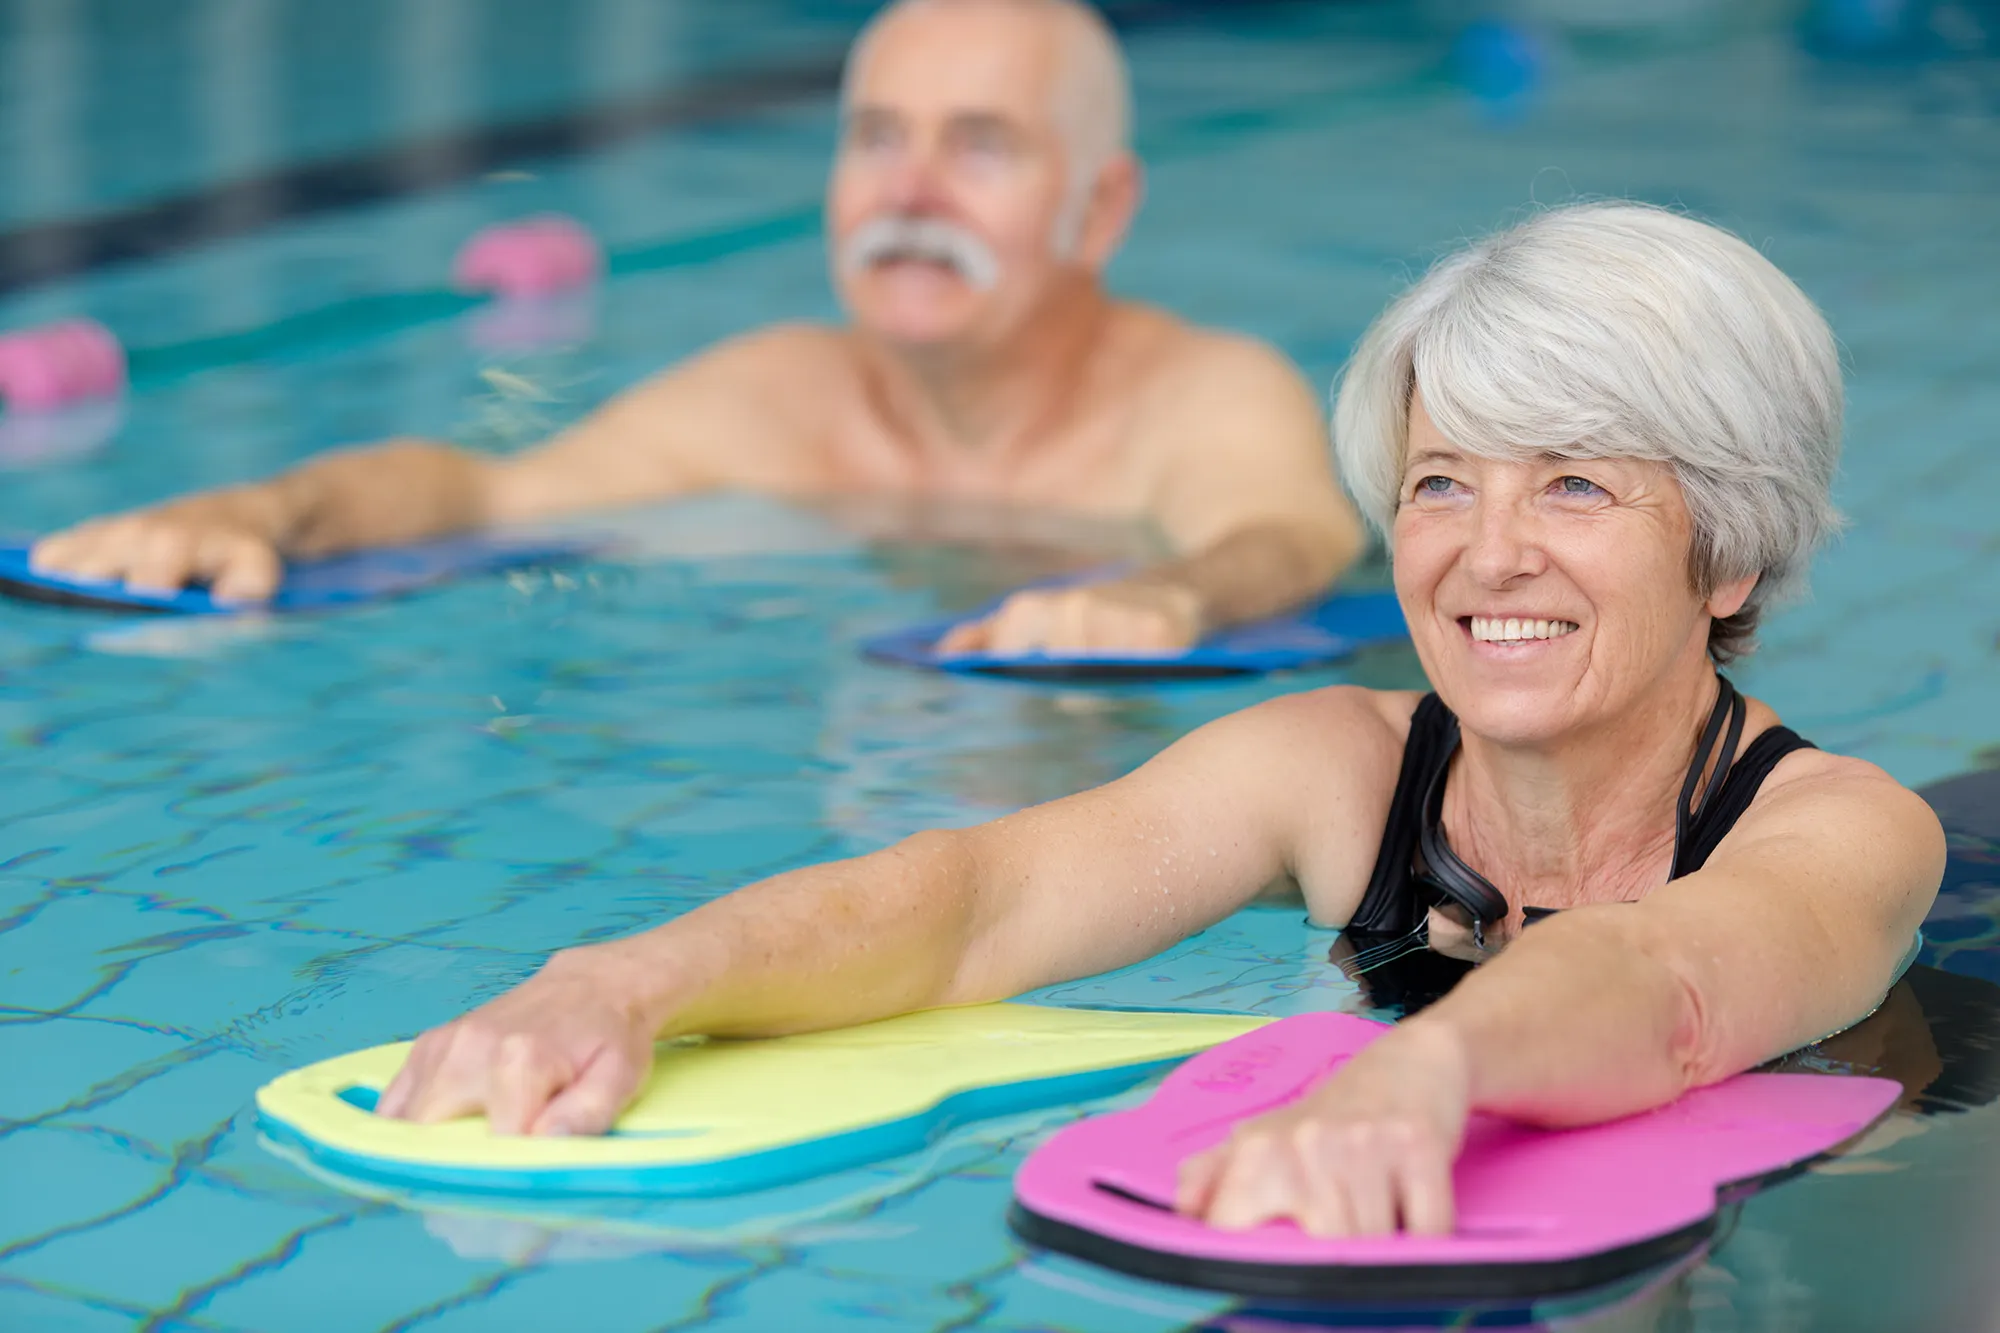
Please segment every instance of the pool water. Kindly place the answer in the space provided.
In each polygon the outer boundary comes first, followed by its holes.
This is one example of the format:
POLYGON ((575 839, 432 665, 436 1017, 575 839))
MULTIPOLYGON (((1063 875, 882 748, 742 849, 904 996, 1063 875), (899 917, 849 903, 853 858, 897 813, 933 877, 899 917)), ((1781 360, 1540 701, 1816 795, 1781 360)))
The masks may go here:
MULTIPOLYGON (((767 873, 1042 801, 1123 773, 1196 724, 1275 693, 1338 680, 1401 687, 1421 682, 1406 648, 1285 680, 1067 691, 908 674, 858 661, 854 640, 1058 569, 1130 551, 1132 536, 1057 522, 993 551, 883 545, 848 518, 725 497, 622 517, 619 558, 485 579, 311 621, 166 621, 0 606, 0 1329, 1167 1329, 1268 1327, 1278 1316, 1028 1253, 1002 1227, 1009 1175, 1030 1146, 1081 1108, 966 1127, 913 1157, 747 1199, 569 1208, 390 1195, 319 1176, 258 1143, 251 1096, 281 1070, 417 1032, 522 979, 551 948, 631 932, 767 873)), ((1592 0, 1540 0, 1482 28, 1476 6, 1434 3, 1127 6, 1151 199, 1113 279, 1120 290, 1275 341, 1324 383, 1379 305, 1436 254, 1539 203, 1610 194, 1679 204, 1747 234, 1827 309, 1851 366, 1845 541, 1817 562, 1814 599, 1779 616, 1737 679, 1819 743, 1969 796, 1935 962, 1993 976, 1996 803, 1979 770, 2000 764, 1999 378, 2000 10, 1971 3, 1781 5, 1680 0, 1641 22, 1592 0)), ((834 128, 831 92, 818 87, 344 208, 306 199, 274 223, 0 294, 0 329, 90 312, 134 346, 135 391, 120 407, 51 423, 0 417, 0 527, 30 532, 390 433, 438 433, 492 449, 518 448, 665 362, 765 320, 834 316, 812 214, 834 128), (553 207, 589 221, 613 251, 615 275, 552 347, 520 347, 438 291, 453 246, 480 224, 553 207)), ((223 0, 176 6, 0 2, 0 241, 333 153, 835 59, 865 4, 425 3, 402 6, 223 0)), ((1534 1312, 1458 1312, 1446 1321, 1715 1330, 1962 1327, 1970 1180, 2000 1143, 2000 1112, 1968 1095, 1898 1114, 1864 1152, 1746 1203, 1712 1252, 1646 1286, 1534 1312)), ((1294 909, 1253 908, 1156 960, 1037 998, 1275 1014, 1362 1003, 1294 909)))

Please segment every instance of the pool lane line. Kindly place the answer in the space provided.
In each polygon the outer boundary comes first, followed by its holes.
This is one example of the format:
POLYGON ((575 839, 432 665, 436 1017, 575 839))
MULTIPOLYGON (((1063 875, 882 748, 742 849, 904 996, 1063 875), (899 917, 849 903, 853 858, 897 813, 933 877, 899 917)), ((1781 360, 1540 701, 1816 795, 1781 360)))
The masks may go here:
MULTIPOLYGON (((135 388, 169 384, 186 376, 256 360, 294 355, 334 345, 345 347, 457 317, 485 303, 485 299, 441 288, 362 295, 260 325, 196 338, 128 349, 130 375, 135 388)), ((1318 129, 1467 95, 1447 56, 1379 80, 1313 93, 1281 103, 1204 112, 1137 139, 1141 158, 1157 165, 1229 151, 1273 135, 1318 129)), ((813 199, 717 228, 679 234, 609 253, 606 268, 613 277, 692 268, 821 236, 821 205, 813 199)), ((1697 54, 1743 34, 1744 26, 1730 22, 1698 36, 1658 40, 1627 40, 1578 54, 1578 69, 1594 73, 1638 64, 1658 57, 1697 54)), ((1384 252, 1380 255, 1352 254, 1360 262, 1408 263, 1408 254, 1384 252)), ((1184 6, 1165 2, 1147 11, 1163 15, 1182 11, 1184 6)))
MULTIPOLYGON (((440 288, 366 294, 250 327, 185 340, 127 348, 130 380, 138 388, 169 384, 195 374, 252 361, 296 355, 332 346, 344 347, 458 317, 487 303, 487 298, 440 288)), ((1153 136, 1141 136, 1140 153, 1155 164, 1203 157, 1279 133, 1318 128, 1432 100, 1458 90, 1443 66, 1429 66, 1376 83, 1315 94, 1282 105, 1231 109, 1192 117, 1153 136)), ((813 200, 716 228, 674 235, 609 252, 606 265, 609 276, 631 276, 702 267, 726 259, 820 238, 823 227, 821 205, 813 200)), ((1386 253, 1369 257, 1385 263, 1402 262, 1404 255, 1386 253)))
POLYGON ((720 120, 825 96, 839 86, 840 60, 823 57, 790 65, 721 74, 624 100, 531 119, 431 133, 380 148, 289 165, 167 198, 86 216, 34 223, 0 233, 0 296, 120 264, 169 256, 311 216, 451 188, 521 162, 561 159, 609 147, 645 134, 720 120))
MULTIPOLYGON (((389 144, 285 165, 160 198, 87 214, 25 224, 0 232, 0 297, 117 265, 158 259, 307 217, 451 188, 527 162, 548 162, 594 152, 655 132, 728 119, 831 95, 839 89, 845 51, 825 51, 790 63, 715 72, 618 100, 487 125, 471 125, 421 134, 389 144)), ((1211 16, 1204 6, 1187 0, 1107 0, 1108 18, 1122 31, 1211 16)), ((1301 0, 1233 0, 1234 7, 1268 9, 1298 4, 1301 0)))
MULTIPOLYGON (((201 372, 335 346, 350 347, 362 342, 455 318, 488 303, 488 298, 440 288, 368 294, 343 300, 259 325, 173 342, 127 348, 129 378, 135 389, 169 384, 201 372)), ((607 255, 607 271, 614 276, 703 266, 718 260, 820 235, 821 209, 813 204, 710 230, 682 234, 607 255)))

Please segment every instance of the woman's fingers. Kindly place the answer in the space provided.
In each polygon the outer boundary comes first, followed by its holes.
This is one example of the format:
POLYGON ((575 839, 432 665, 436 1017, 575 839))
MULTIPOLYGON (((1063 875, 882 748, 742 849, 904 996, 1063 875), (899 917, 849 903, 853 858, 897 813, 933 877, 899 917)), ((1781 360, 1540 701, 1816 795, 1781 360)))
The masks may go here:
POLYGON ((1260 1128, 1231 1141, 1204 1218, 1215 1227, 1230 1230, 1250 1229, 1270 1221, 1297 1217, 1302 1208, 1300 1167, 1279 1136, 1260 1128))
POLYGON ((1310 1234, 1327 1237, 1385 1235, 1395 1231, 1396 1205, 1389 1176, 1395 1164, 1373 1150, 1373 1126, 1365 1124, 1332 1125, 1308 1118, 1294 1126, 1293 1137, 1302 1180, 1302 1210, 1296 1221, 1310 1234))
POLYGON ((604 945, 558 953, 528 982, 468 1015, 423 1035, 378 1102, 379 1115, 429 1123, 483 1112, 495 1134, 596 1133, 609 1128, 650 1069, 655 1025, 639 1016, 617 983, 622 967, 604 945))
POLYGON ((531 1134, 578 1135, 602 1134, 611 1128, 646 1076, 647 1063, 607 1046, 579 1072, 570 1085, 553 1098, 530 1126, 531 1134))
POLYGON ((1338 1157, 1327 1149, 1328 1128, 1313 1121, 1303 1121, 1293 1129, 1300 1178, 1300 1208, 1293 1218, 1303 1231, 1318 1237, 1337 1237, 1367 1233, 1361 1221, 1366 1209, 1365 1202, 1350 1196, 1350 1183, 1342 1174, 1338 1157))
POLYGON ((463 1021, 430 1031, 419 1038, 405 1064, 378 1101, 377 1114, 431 1124, 475 1112, 485 1106, 485 1053, 492 1043, 470 1024, 463 1021))
POLYGON ((1428 1235, 1450 1235, 1455 1228, 1455 1208, 1452 1185, 1452 1155, 1442 1144, 1426 1143, 1402 1161, 1398 1176, 1399 1213, 1403 1229, 1413 1234, 1428 1235))
POLYGON ((1183 1160, 1178 1170, 1175 1203, 1176 1211, 1189 1216, 1205 1216, 1227 1154, 1227 1146, 1223 1145, 1196 1154, 1183 1160))
POLYGON ((1259 1127, 1182 1163, 1175 1209, 1224 1229, 1246 1229, 1287 1218, 1315 1237, 1387 1236, 1401 1230, 1422 1234, 1449 1234, 1453 1223, 1449 1158, 1420 1145, 1420 1137, 1395 1126, 1334 1124, 1304 1117, 1284 1126, 1259 1127))
POLYGON ((427 1033, 414 1044, 404 1063, 378 1098, 376 1114, 397 1118, 405 1118, 415 1091, 428 1079, 428 1071, 424 1066, 424 1042, 435 1033, 427 1033))
POLYGON ((1455 1043, 1409 1026, 1383 1038, 1292 1104, 1238 1124, 1228 1141, 1185 1163, 1176 1200, 1178 1210, 1222 1228, 1246 1228, 1285 1218, 1313 1235, 1329 1237, 1451 1233, 1455 1222, 1451 1172, 1471 1109, 1462 1054, 1455 1043))
POLYGON ((515 1032, 499 1038, 487 1075, 486 1111, 489 1128, 498 1135, 525 1135, 554 1097, 573 1082, 576 1068, 533 1034, 515 1032))

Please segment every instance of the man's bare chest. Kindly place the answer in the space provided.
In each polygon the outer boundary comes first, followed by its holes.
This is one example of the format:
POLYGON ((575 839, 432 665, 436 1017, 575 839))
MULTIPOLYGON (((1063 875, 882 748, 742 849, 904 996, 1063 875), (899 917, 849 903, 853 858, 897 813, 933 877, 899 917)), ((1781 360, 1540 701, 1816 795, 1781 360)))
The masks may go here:
POLYGON ((827 423, 819 452, 824 484, 829 490, 879 493, 914 498, 932 497, 1120 515, 1137 513, 1147 506, 1145 467, 1128 423, 1101 419, 1056 424, 1027 437, 986 446, 919 441, 859 413, 846 420, 827 423))

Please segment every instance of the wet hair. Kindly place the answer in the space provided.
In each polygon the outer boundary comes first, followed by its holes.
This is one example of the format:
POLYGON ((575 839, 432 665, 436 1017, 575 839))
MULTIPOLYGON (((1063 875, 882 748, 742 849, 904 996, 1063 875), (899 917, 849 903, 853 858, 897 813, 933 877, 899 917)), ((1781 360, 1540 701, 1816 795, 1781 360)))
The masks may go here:
POLYGON ((1427 414, 1453 445, 1482 458, 1632 458, 1668 463, 1681 485, 1694 524, 1688 574, 1699 596, 1752 573, 1758 580, 1740 611, 1711 625, 1711 658, 1723 663, 1753 651, 1758 622, 1767 607, 1804 592, 1811 553, 1840 526, 1829 496, 1839 452, 1844 397, 1837 345, 1821 313, 1796 285, 1751 246, 1728 232, 1665 209, 1628 203, 1590 203, 1546 211, 1442 259, 1370 325, 1340 378, 1335 409, 1336 448, 1344 482, 1373 525, 1389 535, 1402 490, 1412 393, 1420 387, 1427 414))

